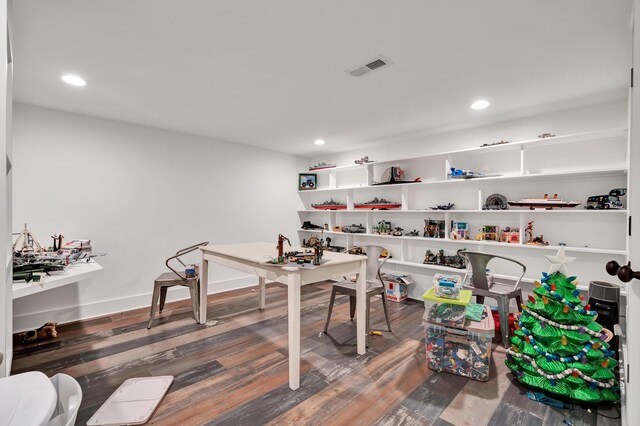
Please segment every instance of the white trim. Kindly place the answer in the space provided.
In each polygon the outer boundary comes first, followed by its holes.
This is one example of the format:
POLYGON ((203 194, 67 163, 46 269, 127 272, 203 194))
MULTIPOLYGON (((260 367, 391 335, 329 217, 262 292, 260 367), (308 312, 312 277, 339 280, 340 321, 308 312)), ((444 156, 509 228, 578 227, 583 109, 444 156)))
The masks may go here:
MULTIPOLYGON (((114 314, 135 309, 149 307, 152 293, 152 292, 120 298, 105 300, 77 306, 60 307, 55 309, 45 311, 26 313, 14 316, 13 321, 13 332, 16 333, 37 328, 48 322, 56 321, 61 324, 79 320, 85 320, 106 315, 114 314)), ((236 289, 254 286, 258 284, 255 276, 248 276, 209 283, 208 294, 220 293, 236 289)), ((167 302, 182 300, 189 298, 188 289, 177 287, 169 289, 167 296, 167 302)), ((258 306, 258 300, 256 295, 256 310, 258 306)))

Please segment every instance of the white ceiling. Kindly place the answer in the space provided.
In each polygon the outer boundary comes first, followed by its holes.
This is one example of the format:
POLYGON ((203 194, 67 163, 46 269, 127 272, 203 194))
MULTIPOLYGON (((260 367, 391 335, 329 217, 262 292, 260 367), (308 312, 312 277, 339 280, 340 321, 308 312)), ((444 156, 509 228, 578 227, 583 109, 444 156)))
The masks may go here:
POLYGON ((631 0, 469 0, 465 1, 419 0, 276 0, 190 1, 166 0, 13 0, 15 101, 151 126, 302 155, 340 151, 378 143, 383 138, 478 120, 499 120, 515 110, 538 109, 580 99, 595 100, 622 93, 629 82, 631 0), (356 79, 343 71, 363 64, 381 53, 395 63, 356 79), (64 73, 77 73, 89 82, 85 88, 70 87, 59 80, 64 73), (486 111, 472 111, 468 105, 479 97, 493 102, 486 111), (319 137, 328 142, 322 149, 312 144, 319 137))

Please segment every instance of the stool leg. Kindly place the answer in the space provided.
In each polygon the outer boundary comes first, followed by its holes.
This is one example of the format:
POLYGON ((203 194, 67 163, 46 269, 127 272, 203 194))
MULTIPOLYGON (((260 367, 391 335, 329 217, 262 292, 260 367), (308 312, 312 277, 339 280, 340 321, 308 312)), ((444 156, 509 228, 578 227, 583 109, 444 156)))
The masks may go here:
POLYGON ((508 336, 509 334, 508 328, 509 300, 503 297, 498 297, 497 299, 498 303, 498 307, 500 320, 500 325, 502 338, 502 342, 503 346, 508 347, 509 345, 509 340, 508 336))
POLYGON ((152 297, 151 307, 150 312, 150 316, 147 328, 150 329, 152 325, 155 316, 158 303, 160 294, 159 287, 158 285, 154 284, 154 289, 152 297))
POLYGON ((189 287, 193 313, 194 313, 194 317, 197 323, 199 323, 199 304, 197 288, 197 280, 196 282, 190 283, 188 287, 189 287))
POLYGON ((522 293, 520 290, 520 293, 515 296, 516 301, 519 313, 520 312, 522 312, 522 306, 523 302, 522 297, 522 293))
POLYGON ((350 318, 352 322, 353 320, 355 315, 356 309, 356 297, 354 296, 349 296, 350 298, 350 318))
POLYGON ((381 295, 384 311, 386 322, 388 327, 388 331, 390 332, 392 331, 391 328, 388 310, 388 303, 386 299, 386 295, 384 291, 381 295))
POLYGON ((336 292, 335 288, 332 288, 332 290, 328 312, 327 319, 324 329, 324 333, 327 333, 330 320, 332 313, 333 308, 336 294, 336 292))
POLYGON ((160 290, 160 300, 159 313, 163 313, 162 312, 165 305, 167 292, 168 288, 163 286, 160 290))

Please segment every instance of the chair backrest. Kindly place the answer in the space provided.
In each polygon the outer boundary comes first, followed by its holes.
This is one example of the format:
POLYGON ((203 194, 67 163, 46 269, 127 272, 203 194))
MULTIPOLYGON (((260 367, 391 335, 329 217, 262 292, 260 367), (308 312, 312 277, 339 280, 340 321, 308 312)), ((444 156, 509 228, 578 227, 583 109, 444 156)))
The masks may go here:
POLYGON ((50 378, 50 379, 56 390, 57 394, 57 402, 56 407, 52 416, 48 423, 48 426, 71 426, 75 424, 76 419, 82 400, 82 389, 76 380, 72 377, 65 374, 60 373, 50 378))
POLYGON ((205 241, 200 243, 184 248, 178 251, 175 255, 168 258, 165 263, 168 269, 169 269, 181 279, 186 282, 188 279, 185 275, 180 273, 170 266, 170 261, 175 259, 184 267, 188 266, 179 258, 194 251, 203 246, 209 245, 209 241, 205 241))
POLYGON ((522 272, 514 286, 514 290, 517 289, 526 271, 526 266, 520 262, 506 257, 479 252, 471 252, 462 250, 457 253, 467 260, 467 270, 463 282, 466 283, 472 283, 473 287, 484 290, 489 290, 489 285, 487 281, 487 276, 486 272, 488 263, 492 260, 496 258, 511 262, 518 265, 522 268, 522 272))
POLYGON ((380 271, 382 267, 388 258, 389 254, 387 250, 387 256, 381 259, 385 259, 380 263, 380 257, 383 252, 386 251, 385 247, 376 245, 367 245, 362 248, 366 251, 367 257, 367 261, 366 274, 368 282, 375 282, 377 278, 377 280, 384 285, 384 283, 380 275, 380 271))

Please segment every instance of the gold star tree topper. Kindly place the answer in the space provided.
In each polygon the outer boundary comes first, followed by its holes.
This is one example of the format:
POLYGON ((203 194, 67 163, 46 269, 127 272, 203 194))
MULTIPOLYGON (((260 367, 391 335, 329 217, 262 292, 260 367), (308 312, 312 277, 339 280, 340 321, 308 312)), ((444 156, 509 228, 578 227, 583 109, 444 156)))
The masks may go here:
POLYGON ((567 268, 567 264, 575 260, 575 257, 569 257, 565 255, 565 249, 562 245, 555 256, 546 255, 545 257, 552 263, 549 269, 548 274, 550 275, 556 272, 559 272, 565 275, 568 275, 567 268))

